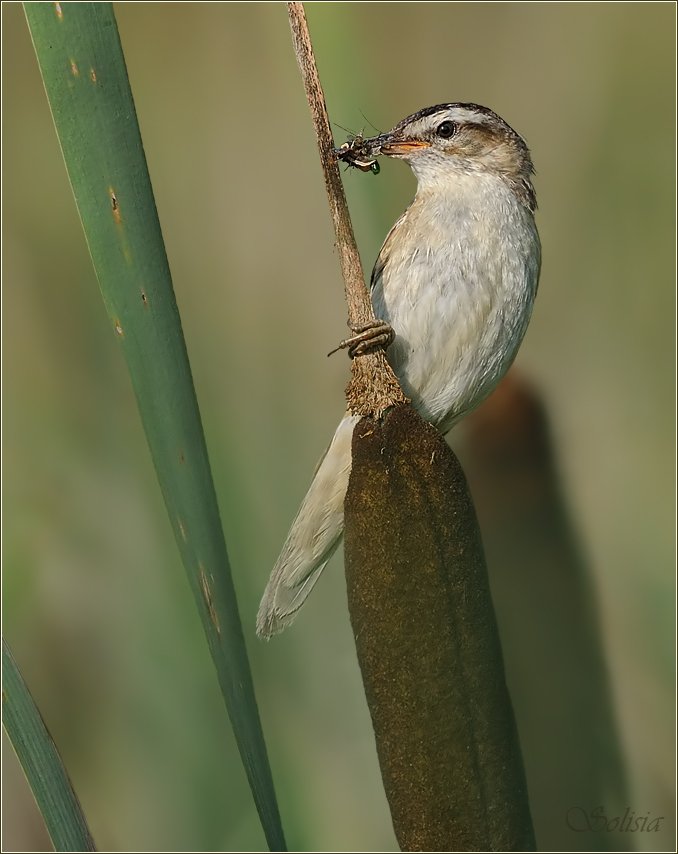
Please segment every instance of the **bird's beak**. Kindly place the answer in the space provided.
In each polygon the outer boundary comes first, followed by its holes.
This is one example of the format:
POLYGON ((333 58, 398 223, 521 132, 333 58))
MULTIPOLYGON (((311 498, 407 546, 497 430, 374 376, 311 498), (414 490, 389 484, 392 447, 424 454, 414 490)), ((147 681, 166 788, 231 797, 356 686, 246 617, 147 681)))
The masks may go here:
POLYGON ((365 141, 365 145, 371 150, 372 156, 406 156, 417 150, 430 147, 430 143, 424 140, 408 138, 402 138, 392 133, 386 133, 372 139, 365 141))
POLYGON ((417 150, 430 147, 430 143, 422 140, 403 140, 385 143, 381 147, 380 153, 387 156, 406 156, 417 150))

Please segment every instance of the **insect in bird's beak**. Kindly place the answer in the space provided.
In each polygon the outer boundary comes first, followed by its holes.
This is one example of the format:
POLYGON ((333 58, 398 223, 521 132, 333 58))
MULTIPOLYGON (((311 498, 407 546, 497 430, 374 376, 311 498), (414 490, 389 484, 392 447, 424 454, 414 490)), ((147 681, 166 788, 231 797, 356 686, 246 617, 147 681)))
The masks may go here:
POLYGON ((402 139, 391 133, 387 133, 371 138, 365 138, 359 134, 338 148, 333 149, 337 159, 363 171, 371 171, 376 175, 380 170, 375 158, 381 156, 405 156, 418 149, 430 147, 431 143, 425 140, 417 139, 402 139))
POLYGON ((380 167, 375 158, 381 154, 380 143, 383 135, 366 139, 362 131, 338 148, 333 149, 337 159, 363 171, 370 171, 374 174, 380 173, 380 167))
POLYGON ((333 149, 336 158, 350 166, 357 168, 365 172, 370 171, 374 174, 380 173, 380 167, 374 156, 368 156, 365 152, 364 140, 361 134, 338 148, 333 149))

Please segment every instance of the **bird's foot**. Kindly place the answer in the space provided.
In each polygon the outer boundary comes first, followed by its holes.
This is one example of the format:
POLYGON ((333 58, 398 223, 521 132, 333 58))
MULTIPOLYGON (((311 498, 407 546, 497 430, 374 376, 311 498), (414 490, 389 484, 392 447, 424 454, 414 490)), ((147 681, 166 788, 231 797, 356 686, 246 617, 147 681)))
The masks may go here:
POLYGON ((352 329, 355 334, 351 337, 340 342, 338 346, 327 355, 329 356, 342 349, 348 349, 348 356, 352 359, 381 348, 385 349, 394 341, 395 333, 392 327, 384 321, 376 320, 352 329))

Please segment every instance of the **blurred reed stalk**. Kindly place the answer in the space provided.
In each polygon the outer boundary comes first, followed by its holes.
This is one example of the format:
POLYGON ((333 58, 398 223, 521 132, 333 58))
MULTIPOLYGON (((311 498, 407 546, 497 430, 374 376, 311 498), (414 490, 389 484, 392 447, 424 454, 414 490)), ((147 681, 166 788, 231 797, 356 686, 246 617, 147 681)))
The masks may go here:
POLYGON ((622 815, 630 803, 624 758, 600 625, 600 613, 592 571, 568 508, 546 408, 535 389, 514 367, 491 397, 464 421, 462 455, 482 527, 516 715, 521 724, 523 756, 532 787, 531 804, 536 833, 543 850, 632 850, 633 834, 617 832, 595 825, 586 833, 577 832, 568 821, 568 810, 583 804, 592 809, 603 803, 609 815, 622 815))
MULTIPOLYGON (((534 850, 535 844, 521 754, 504 669, 479 529, 462 468, 438 431, 426 424, 393 388, 394 377, 382 352, 353 359, 353 379, 347 391, 348 411, 364 416, 354 430, 351 473, 345 505, 345 561, 350 615, 385 788, 399 845, 405 850, 534 850)), ((302 3, 288 3, 294 45, 314 122, 346 288, 350 327, 373 317, 335 158, 327 114, 302 3)))
POLYGON ((276 851, 286 849, 259 716, 189 361, 112 4, 108 3, 26 3, 24 8, 62 152, 113 333, 126 360, 151 453, 175 537, 198 608, 247 776, 269 846, 276 851))
POLYGON ((24 681, 4 637, 2 641, 2 710, 3 724, 28 780, 45 823, 46 828, 56 851, 97 851, 85 818, 81 806, 54 742, 24 681))

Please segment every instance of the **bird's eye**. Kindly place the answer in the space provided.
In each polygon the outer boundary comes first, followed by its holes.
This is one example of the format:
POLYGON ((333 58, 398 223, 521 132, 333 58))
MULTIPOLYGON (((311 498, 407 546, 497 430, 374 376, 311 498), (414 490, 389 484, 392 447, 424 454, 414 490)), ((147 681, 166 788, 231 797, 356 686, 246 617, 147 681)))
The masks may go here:
POLYGON ((447 139, 452 137, 457 131, 457 127, 455 123, 451 121, 447 120, 439 125, 436 130, 436 135, 442 138, 447 139))

